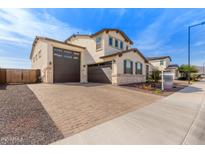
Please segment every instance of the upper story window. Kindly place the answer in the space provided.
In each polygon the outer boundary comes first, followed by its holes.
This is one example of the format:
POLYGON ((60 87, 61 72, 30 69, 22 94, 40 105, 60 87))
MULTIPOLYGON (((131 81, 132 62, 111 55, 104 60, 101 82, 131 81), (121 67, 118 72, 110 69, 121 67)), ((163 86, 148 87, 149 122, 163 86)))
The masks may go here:
POLYGON ((135 73, 138 74, 142 74, 143 67, 142 63, 138 62, 136 63, 135 64, 135 73))
POLYGON ((124 74, 133 74, 133 62, 129 60, 124 60, 124 74))
POLYGON ((160 60, 160 65, 164 65, 164 60, 160 60))
POLYGON ((101 49, 102 47, 102 37, 100 36, 96 38, 96 49, 101 49))
POLYGON ((113 38, 111 37, 109 37, 109 45, 112 46, 113 46, 113 38))
POLYGON ((118 41, 119 40, 115 39, 115 47, 118 48, 118 41))
POLYGON ((123 43, 124 42, 120 41, 120 49, 123 49, 123 43))

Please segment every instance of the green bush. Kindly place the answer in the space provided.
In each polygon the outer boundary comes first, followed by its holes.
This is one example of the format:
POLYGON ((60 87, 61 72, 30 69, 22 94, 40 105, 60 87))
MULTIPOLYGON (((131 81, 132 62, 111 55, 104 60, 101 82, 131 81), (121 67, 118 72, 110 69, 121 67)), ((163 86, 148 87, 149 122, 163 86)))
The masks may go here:
POLYGON ((153 70, 150 76, 149 80, 154 81, 156 83, 158 83, 160 79, 160 71, 158 70, 153 70))
POLYGON ((187 78, 185 77, 179 77, 178 80, 187 80, 187 78))

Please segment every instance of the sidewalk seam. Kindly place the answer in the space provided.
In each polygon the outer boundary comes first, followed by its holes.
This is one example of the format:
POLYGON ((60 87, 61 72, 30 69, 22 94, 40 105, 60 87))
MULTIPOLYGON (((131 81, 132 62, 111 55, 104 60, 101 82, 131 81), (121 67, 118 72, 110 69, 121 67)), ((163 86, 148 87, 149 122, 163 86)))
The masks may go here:
POLYGON ((191 124, 184 138, 185 139, 183 139, 181 144, 185 145, 184 144, 186 143, 187 139, 188 138, 190 134, 193 129, 194 125, 199 117, 202 109, 204 107, 204 103, 203 103, 205 99, 205 93, 203 93, 202 99, 198 110, 194 117, 194 119, 191 124))

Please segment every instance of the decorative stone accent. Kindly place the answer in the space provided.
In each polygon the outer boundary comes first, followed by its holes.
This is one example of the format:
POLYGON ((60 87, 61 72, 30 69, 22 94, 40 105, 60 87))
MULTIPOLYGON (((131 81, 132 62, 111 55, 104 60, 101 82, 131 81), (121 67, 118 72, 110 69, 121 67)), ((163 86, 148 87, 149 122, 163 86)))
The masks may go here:
POLYGON ((127 74, 118 74, 117 76, 113 77, 114 80, 113 85, 121 85, 125 84, 134 83, 146 82, 146 76, 144 75, 127 74))

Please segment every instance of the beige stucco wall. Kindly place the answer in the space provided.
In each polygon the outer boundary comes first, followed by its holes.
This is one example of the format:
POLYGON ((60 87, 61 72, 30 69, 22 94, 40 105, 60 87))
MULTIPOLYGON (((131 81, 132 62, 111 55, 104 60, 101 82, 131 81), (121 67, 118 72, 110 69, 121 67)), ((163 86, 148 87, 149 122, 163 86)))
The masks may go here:
MULTIPOLYGON (((113 46, 110 46, 109 43, 109 38, 110 36, 114 38, 118 39, 118 40, 123 42, 123 46, 124 45, 122 50, 127 50, 126 49, 126 46, 127 44, 130 49, 131 45, 130 43, 125 41, 125 39, 121 34, 116 32, 117 31, 109 31, 108 33, 104 32, 103 34, 104 42, 104 49, 105 55, 107 55, 121 51, 121 49, 119 49, 115 47, 114 46, 114 39, 113 42, 113 46)), ((120 46, 120 41, 119 44, 120 46)))
POLYGON ((41 77, 43 82, 47 82, 47 70, 46 72, 48 65, 48 46, 47 42, 43 41, 37 41, 37 42, 33 51, 33 54, 31 58, 32 64, 32 69, 40 69, 41 71, 41 77), (37 59, 34 63, 34 60, 33 60, 36 55, 37 55, 37 59), (41 56, 40 58, 39 56, 39 51, 41 51, 40 57, 41 56))
MULTIPOLYGON (((68 42, 73 44, 78 45, 85 47, 86 47, 84 58, 85 64, 91 64, 101 62, 103 62, 103 60, 99 58, 103 56, 104 56, 103 48, 100 50, 96 50, 96 45, 95 38, 91 38, 87 36, 82 36, 78 37, 75 37, 73 38, 69 41, 68 42)), ((102 48, 104 45, 104 41, 102 41, 102 48)))
MULTIPOLYGON (((91 38, 92 37, 86 36, 80 36, 74 37, 69 41, 67 42, 78 45, 85 47, 86 47, 85 58, 86 63, 89 64, 98 63, 103 62, 103 59, 99 58, 105 55, 107 55, 121 51, 123 50, 118 49, 113 46, 114 47, 109 46, 109 36, 114 37, 112 38, 117 38, 118 40, 123 41, 124 45, 124 49, 125 51, 126 47, 127 44, 130 48, 131 47, 130 43, 125 41, 124 37, 119 33, 118 33, 115 31, 109 31, 108 33, 104 32, 96 36, 91 38), (101 36, 102 38, 102 48, 97 50, 96 47, 96 38, 98 37, 101 36)), ((114 39, 113 42, 114 44, 114 39)))
POLYGON ((170 64, 170 59, 168 58, 164 59, 158 60, 152 60, 148 61, 154 66, 154 68, 158 69, 162 69, 165 70, 170 64), (160 61, 163 60, 164 61, 164 65, 160 65, 160 61))

